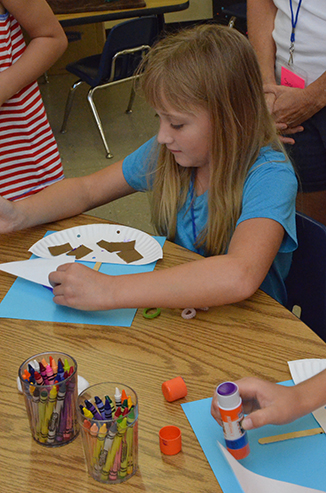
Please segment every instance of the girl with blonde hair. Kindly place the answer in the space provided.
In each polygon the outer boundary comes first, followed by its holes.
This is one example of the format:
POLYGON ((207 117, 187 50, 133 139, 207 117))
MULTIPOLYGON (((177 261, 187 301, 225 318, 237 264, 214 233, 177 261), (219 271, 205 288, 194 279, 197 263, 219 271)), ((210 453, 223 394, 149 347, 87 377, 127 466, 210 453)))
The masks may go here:
POLYGON ((237 302, 249 297, 260 287, 281 302, 287 300, 284 280, 290 268, 292 251, 296 248, 295 215, 296 176, 284 153, 265 103, 259 68, 253 51, 247 39, 235 30, 213 24, 206 24, 168 36, 154 46, 144 61, 141 86, 147 100, 155 109, 160 119, 159 134, 123 160, 87 177, 66 179, 26 200, 12 204, 2 199, 0 203, 0 232, 12 231, 78 214, 136 191, 152 191, 152 220, 159 232, 178 244, 202 254, 205 258, 161 271, 113 277, 96 272, 80 264, 65 264, 49 275, 53 287, 54 301, 59 304, 87 310, 156 306, 175 308, 213 306, 237 302))

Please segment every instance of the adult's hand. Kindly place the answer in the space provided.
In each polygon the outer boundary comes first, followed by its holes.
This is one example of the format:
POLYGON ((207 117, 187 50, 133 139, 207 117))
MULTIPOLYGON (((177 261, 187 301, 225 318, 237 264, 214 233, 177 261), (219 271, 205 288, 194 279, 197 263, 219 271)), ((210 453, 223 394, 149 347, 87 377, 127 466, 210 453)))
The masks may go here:
POLYGON ((311 117, 321 109, 321 106, 316 96, 313 91, 308 90, 308 87, 304 89, 290 87, 286 86, 270 84, 266 84, 263 89, 269 98, 272 93, 275 97, 272 113, 276 123, 283 123, 287 125, 289 129, 301 126, 302 123, 311 117))

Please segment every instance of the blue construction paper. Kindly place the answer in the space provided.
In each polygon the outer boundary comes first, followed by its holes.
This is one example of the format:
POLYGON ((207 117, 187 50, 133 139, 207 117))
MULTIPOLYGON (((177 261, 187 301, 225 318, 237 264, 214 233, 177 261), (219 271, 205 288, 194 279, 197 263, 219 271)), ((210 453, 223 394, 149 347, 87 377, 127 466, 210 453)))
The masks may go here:
MULTIPOLYGON (((126 327, 130 327, 137 310, 135 309, 121 309, 102 311, 83 311, 57 305, 53 302, 53 295, 52 290, 39 284, 21 278, 17 278, 0 305, 0 318, 5 318, 53 322, 62 322, 69 323, 126 327)), ((118 275, 149 272, 153 271, 156 263, 155 261, 149 264, 140 266, 133 265, 107 264, 103 262, 100 268, 100 272, 111 275, 118 275)), ((163 248, 165 237, 155 237, 163 248)), ((92 268, 95 263, 88 262, 80 262, 92 268)))
MULTIPOLYGON (((326 469, 324 465, 326 454, 326 435, 322 434, 314 436, 298 438, 272 444, 262 445, 258 443, 258 438, 301 430, 315 428, 319 425, 313 416, 310 414, 287 425, 270 425, 248 432, 250 451, 249 456, 239 462, 247 469, 263 476, 319 490, 326 492, 326 469)), ((222 489, 224 493, 244 493, 217 444, 218 440, 225 448, 225 443, 222 429, 211 415, 210 410, 212 398, 181 404, 191 426, 222 489)), ((292 380, 281 384, 286 386, 293 385, 292 380)))

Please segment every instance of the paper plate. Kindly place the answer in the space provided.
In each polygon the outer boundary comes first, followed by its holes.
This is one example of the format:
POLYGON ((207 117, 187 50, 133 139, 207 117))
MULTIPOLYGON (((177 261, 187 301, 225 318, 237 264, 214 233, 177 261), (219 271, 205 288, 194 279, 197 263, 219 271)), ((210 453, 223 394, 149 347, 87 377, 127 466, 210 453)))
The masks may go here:
MULTIPOLYGON (((77 248, 82 245, 92 251, 78 260, 85 261, 120 264, 143 265, 153 262, 163 257, 163 251, 157 240, 146 233, 139 230, 125 226, 110 224, 92 224, 90 225, 78 226, 50 234, 37 242, 28 250, 38 257, 47 258, 53 258, 53 255, 49 252, 49 247, 60 246, 69 243, 73 249, 77 248), (101 241, 123 243, 134 241, 134 250, 143 257, 141 259, 128 262, 118 256, 119 252, 111 253, 96 244, 101 241)), ((66 253, 59 256, 67 257, 66 253)))
POLYGON ((299 360, 289 361, 288 364, 292 378, 295 384, 297 384, 308 379, 326 369, 326 359, 310 358, 306 358, 308 359, 303 359, 299 360))

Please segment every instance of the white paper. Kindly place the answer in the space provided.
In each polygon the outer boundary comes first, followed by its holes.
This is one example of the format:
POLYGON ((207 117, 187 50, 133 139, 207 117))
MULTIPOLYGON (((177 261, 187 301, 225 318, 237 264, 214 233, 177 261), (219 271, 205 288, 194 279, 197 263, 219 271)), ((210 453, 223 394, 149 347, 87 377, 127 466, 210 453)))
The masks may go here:
POLYGON ((57 269, 59 265, 66 263, 71 263, 75 261, 74 257, 59 256, 49 259, 38 258, 36 259, 31 259, 24 261, 19 261, 0 264, 0 270, 25 279, 48 287, 52 287, 48 278, 49 274, 57 269))
POLYGON ((245 468, 218 442, 220 448, 233 471, 244 493, 307 493, 320 492, 321 490, 314 489, 276 480, 259 475, 245 468))
MULTIPOLYGON (((288 362, 289 367, 292 378, 295 384, 297 384, 308 379, 326 369, 326 359, 310 358, 312 359, 306 359, 296 360, 288 362)), ((326 434, 326 407, 323 406, 318 409, 312 413, 314 417, 326 434)))

